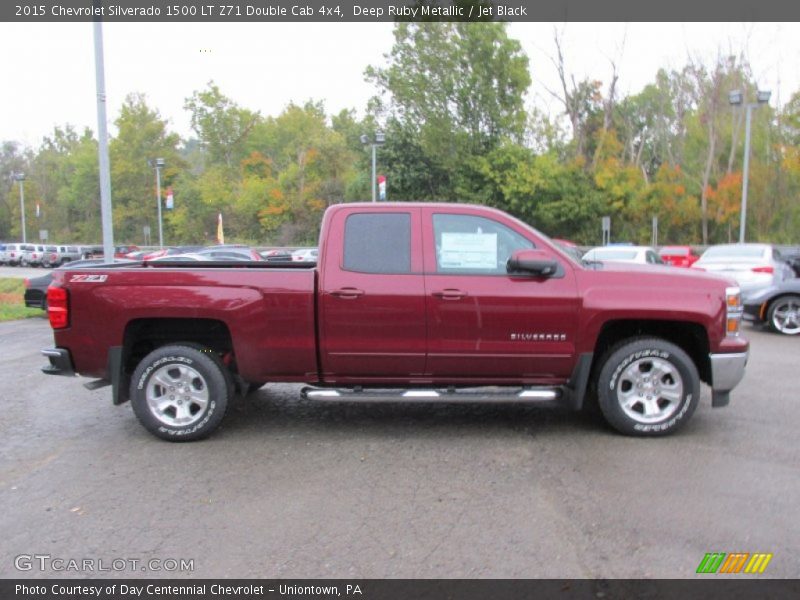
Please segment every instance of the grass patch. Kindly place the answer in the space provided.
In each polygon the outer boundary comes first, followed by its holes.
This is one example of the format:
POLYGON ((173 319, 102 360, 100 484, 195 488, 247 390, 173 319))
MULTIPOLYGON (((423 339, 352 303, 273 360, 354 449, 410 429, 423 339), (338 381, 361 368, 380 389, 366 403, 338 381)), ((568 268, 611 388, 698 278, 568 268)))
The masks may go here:
POLYGON ((0 278, 0 322, 34 317, 45 318, 45 312, 38 308, 27 308, 24 304, 24 293, 25 289, 23 280, 16 278, 0 278))

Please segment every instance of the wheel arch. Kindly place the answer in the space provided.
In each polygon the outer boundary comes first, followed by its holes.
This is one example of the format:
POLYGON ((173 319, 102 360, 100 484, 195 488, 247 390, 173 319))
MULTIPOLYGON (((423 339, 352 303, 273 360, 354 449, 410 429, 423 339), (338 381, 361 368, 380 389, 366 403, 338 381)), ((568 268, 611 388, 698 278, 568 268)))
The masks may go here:
POLYGON ((657 320, 615 320, 606 322, 602 327, 595 345, 592 370, 593 378, 603 363, 608 352, 624 340, 642 337, 656 337, 672 343, 679 347, 687 353, 694 363, 701 380, 706 383, 711 383, 710 345, 707 332, 704 326, 698 323, 681 321, 657 320))
POLYGON ((235 372, 235 364, 231 332, 226 323, 217 319, 195 318, 147 318, 131 320, 127 323, 124 332, 120 357, 117 361, 119 383, 114 399, 114 404, 121 404, 129 399, 128 389, 131 376, 141 360, 156 348, 177 343, 190 343, 204 348, 216 353, 228 368, 235 372))

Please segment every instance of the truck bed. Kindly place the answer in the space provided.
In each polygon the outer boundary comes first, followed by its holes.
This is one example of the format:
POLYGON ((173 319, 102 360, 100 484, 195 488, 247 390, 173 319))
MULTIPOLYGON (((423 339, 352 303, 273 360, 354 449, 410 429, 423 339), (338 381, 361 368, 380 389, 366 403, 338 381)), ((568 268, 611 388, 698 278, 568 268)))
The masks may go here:
MULTIPOLYGON (((107 376, 107 348, 123 346, 125 336, 147 327, 157 336, 160 329, 175 332, 180 320, 201 318, 212 323, 217 321, 230 342, 238 373, 247 381, 265 381, 277 378, 284 381, 308 381, 317 375, 315 305, 316 271, 312 263, 233 262, 229 261, 195 263, 163 262, 55 272, 54 279, 57 284, 68 283, 70 296, 70 327, 58 332, 59 345, 71 348, 75 371, 82 375, 103 378, 107 376)), ((184 332, 191 342, 192 330, 184 332)))

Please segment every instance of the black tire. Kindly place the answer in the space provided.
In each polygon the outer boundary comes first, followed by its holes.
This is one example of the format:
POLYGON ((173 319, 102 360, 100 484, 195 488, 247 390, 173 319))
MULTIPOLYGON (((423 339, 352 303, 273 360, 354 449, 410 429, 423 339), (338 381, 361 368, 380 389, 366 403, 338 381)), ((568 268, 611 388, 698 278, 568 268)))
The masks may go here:
POLYGON ((772 331, 786 335, 796 335, 800 334, 800 296, 794 295, 780 296, 772 302, 768 311, 767 320, 769 327, 772 331))
POLYGON ((193 344, 174 344, 158 348, 146 356, 136 368, 131 379, 130 396, 133 411, 143 426, 154 435, 162 439, 178 442, 199 440, 211 434, 221 423, 233 393, 233 384, 228 370, 215 353, 193 344))
POLYGON ((599 406, 607 423, 620 432, 627 435, 654 437, 670 434, 681 428, 691 417, 699 402, 700 382, 696 366, 686 352, 674 344, 658 338, 640 338, 623 342, 610 350, 602 360, 597 378, 597 393, 599 406))

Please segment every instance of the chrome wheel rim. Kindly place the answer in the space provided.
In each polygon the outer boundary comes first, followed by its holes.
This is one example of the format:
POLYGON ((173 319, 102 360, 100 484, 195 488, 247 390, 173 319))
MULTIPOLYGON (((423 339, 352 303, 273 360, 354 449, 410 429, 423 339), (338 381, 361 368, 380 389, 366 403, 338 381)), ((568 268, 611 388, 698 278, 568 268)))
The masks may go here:
POLYGON ((772 315, 772 321, 775 328, 782 333, 790 335, 794 335, 800 333, 800 300, 792 298, 780 301, 776 305, 772 315))
POLYGON ((172 427, 184 427, 194 424, 202 418, 209 401, 209 391, 204 377, 196 370, 190 366, 179 364, 165 365, 156 370, 149 380, 146 389, 146 398, 148 407, 151 413, 159 422, 172 427))
POLYGON ((651 424, 668 419, 678 411, 682 400, 684 387, 682 378, 675 365, 666 360, 653 357, 645 357, 634 361, 623 370, 616 385, 616 393, 619 404, 626 415, 638 423, 651 424))

